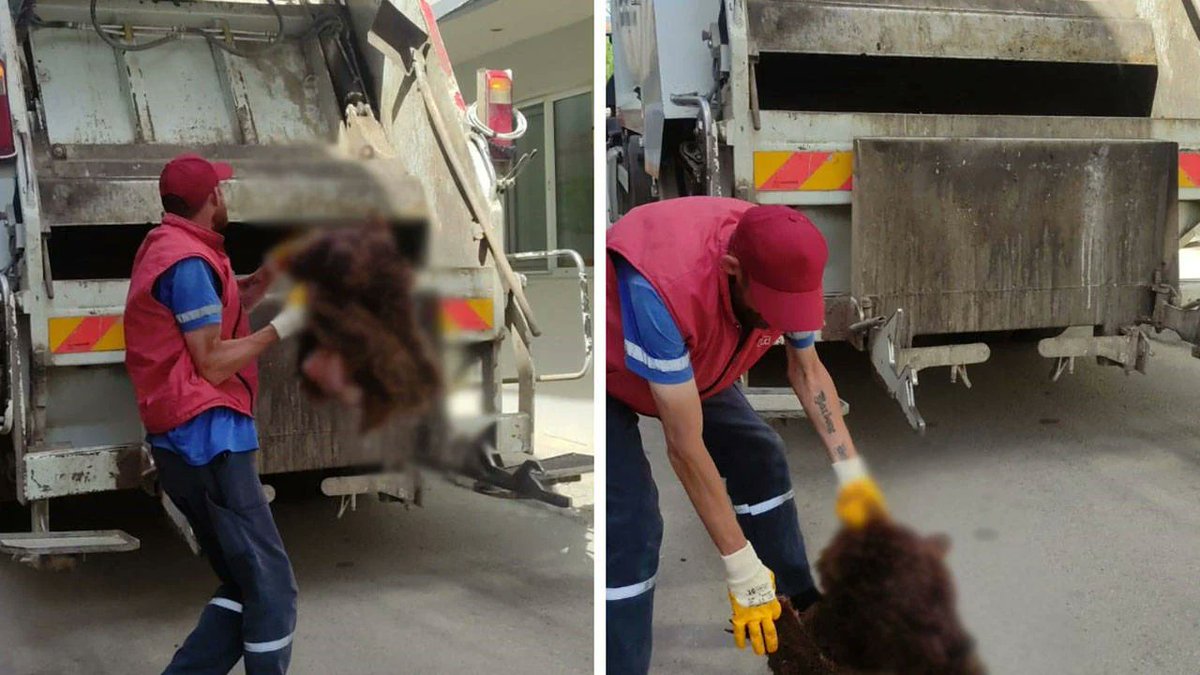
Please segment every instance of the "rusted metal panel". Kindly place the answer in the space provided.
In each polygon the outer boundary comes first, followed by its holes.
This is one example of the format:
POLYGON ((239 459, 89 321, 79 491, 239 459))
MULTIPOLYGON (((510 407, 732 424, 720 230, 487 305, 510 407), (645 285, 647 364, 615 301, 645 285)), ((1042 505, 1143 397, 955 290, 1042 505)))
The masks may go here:
POLYGON ((162 203, 155 184, 146 179, 90 180, 63 180, 48 178, 39 181, 43 197, 43 212, 46 223, 51 226, 106 224, 149 223, 158 221, 162 214, 162 203))
POLYGON ((979 138, 1116 139, 1150 139, 1178 142, 1182 148, 1200 148, 1200 119, 1102 118, 1093 117, 876 113, 808 112, 764 110, 760 112, 761 129, 754 131, 752 147, 756 150, 791 150, 798 144, 831 144, 829 149, 848 149, 852 139, 865 137, 979 138))
POLYGON ((123 65, 128 68, 131 93, 139 126, 149 131, 144 142, 196 143, 201 144, 234 142, 234 124, 228 113, 221 85, 208 43, 200 38, 181 38, 166 46, 142 52, 123 52, 123 65))
POLYGON ((46 373, 47 403, 45 412, 46 426, 45 448, 61 448, 137 446, 143 441, 143 430, 138 414, 135 395, 122 360, 102 366, 49 368, 46 373))
POLYGON ((42 110, 46 121, 46 134, 53 143, 132 143, 135 139, 135 127, 128 99, 122 94, 117 62, 112 49, 93 33, 70 29, 41 29, 30 32, 34 66, 41 95, 42 110))
MULTIPOLYGON (((396 159, 404 164, 410 174, 422 177, 427 190, 432 224, 438 234, 431 238, 431 263, 438 267, 457 267, 494 266, 483 248, 463 244, 477 239, 478 225, 474 223, 470 208, 446 155, 454 155, 462 166, 472 166, 465 133, 452 133, 448 139, 439 139, 432 127, 431 119, 415 74, 411 60, 406 58, 408 49, 421 47, 425 42, 427 29, 415 2, 411 0, 397 0, 394 4, 408 20, 421 22, 390 37, 394 44, 378 36, 371 37, 371 45, 389 55, 395 52, 401 59, 386 58, 381 75, 382 87, 379 121, 387 133, 391 147, 396 149, 396 159)), ((436 114, 447 128, 456 131, 464 128, 463 112, 455 105, 461 102, 452 71, 435 54, 415 65, 423 70, 424 79, 438 104, 436 114)))
MULTIPOLYGON (((29 31, 50 143, 216 143, 275 144, 296 141, 333 141, 340 111, 330 105, 332 84, 322 62, 308 57, 316 38, 289 42, 251 58, 230 55, 196 34, 182 36, 149 50, 118 52, 107 45, 91 30, 88 2, 49 0, 38 5, 40 22, 29 31)), ((151 5, 110 0, 97 13, 104 26, 128 26, 142 43, 178 27, 214 31, 223 26, 245 38, 244 30, 254 32, 260 40, 277 31, 275 11, 260 3, 190 3, 162 9, 151 5)), ((303 8, 279 6, 287 35, 305 34, 315 19, 339 10, 315 4, 303 8)))
POLYGON ((213 53, 229 85, 237 123, 244 129, 249 129, 252 135, 243 137, 245 143, 272 144, 319 139, 333 139, 337 120, 325 116, 319 102, 320 83, 324 80, 324 86, 329 88, 327 71, 314 72, 309 66, 301 45, 293 44, 281 47, 265 55, 251 59, 235 56, 214 48, 213 53))
POLYGON ((78 448, 29 452, 24 455, 20 479, 24 488, 23 500, 32 500, 129 488, 139 485, 143 468, 142 449, 140 443, 134 445, 78 448))
POLYGON ((230 183, 226 191, 231 219, 244 222, 298 221, 313 222, 331 221, 354 222, 374 215, 397 221, 424 221, 428 217, 426 194, 422 181, 396 160, 379 158, 370 160, 332 160, 300 166, 250 165, 230 183))
POLYGON ((989 139, 863 139, 855 142, 855 186, 853 207, 853 293, 861 300, 871 300, 871 314, 886 316, 899 307, 909 314, 908 338, 915 335, 1088 325, 1100 325, 1108 335, 1151 314, 1154 297, 1150 288, 1156 271, 1175 258, 1177 157, 1176 144, 1158 142, 989 139))
POLYGON ((1013 3, 1001 0, 976 0, 893 2, 888 3, 835 0, 749 0, 748 5, 748 28, 752 52, 794 52, 829 54, 1017 60, 1022 61, 1112 63, 1148 65, 1156 64, 1155 42, 1149 25, 1140 19, 1116 16, 1110 11, 1101 16, 1099 3, 1064 0, 1013 3))
MULTIPOLYGON (((223 188, 231 220, 240 222, 350 220, 376 214, 400 221, 425 217, 425 187, 394 159, 356 160, 308 157, 294 162, 286 160, 276 162, 232 159, 236 177, 223 188)), ((54 226, 138 223, 155 223, 161 218, 162 208, 157 183, 164 160, 148 159, 125 162, 111 161, 62 161, 56 171, 47 171, 40 180, 45 220, 54 226)))

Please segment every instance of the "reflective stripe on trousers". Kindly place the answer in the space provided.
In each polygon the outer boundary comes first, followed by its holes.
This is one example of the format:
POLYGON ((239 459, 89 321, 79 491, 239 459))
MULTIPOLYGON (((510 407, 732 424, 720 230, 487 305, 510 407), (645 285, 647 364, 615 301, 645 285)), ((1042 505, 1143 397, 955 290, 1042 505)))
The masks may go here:
POLYGON ((606 589, 606 601, 623 600, 633 598, 651 591, 655 585, 656 577, 651 577, 650 579, 630 585, 615 588, 611 587, 606 589))
MULTIPOLYGON (((606 641, 608 673, 624 675, 647 673, 650 669, 653 605, 662 533, 657 491, 639 432, 637 415, 624 404, 608 397, 606 415, 607 582, 606 601, 607 629, 606 641)), ((792 596, 815 593, 796 513, 782 439, 751 408, 739 388, 731 387, 702 402, 705 444, 725 482, 740 525, 763 562, 775 573, 779 593, 792 596)), ((714 593, 724 593, 720 579, 713 579, 714 593)))
POLYGON ((248 675, 284 675, 289 667, 296 623, 296 586, 292 569, 258 479, 254 452, 221 454, 206 466, 192 467, 171 451, 157 449, 153 451, 162 487, 188 521, 222 585, 205 606, 197 626, 180 647, 164 673, 177 673, 225 675, 243 658, 248 675))

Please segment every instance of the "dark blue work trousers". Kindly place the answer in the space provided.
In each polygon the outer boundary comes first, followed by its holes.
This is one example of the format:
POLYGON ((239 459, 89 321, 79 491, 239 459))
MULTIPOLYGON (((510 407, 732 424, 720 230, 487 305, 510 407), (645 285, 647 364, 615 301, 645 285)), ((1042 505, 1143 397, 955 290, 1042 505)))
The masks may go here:
POLYGON ((186 518, 221 584, 203 610, 197 626, 178 649, 163 675, 227 675, 243 657, 247 675, 281 675, 288 670, 296 621, 297 588, 293 572, 259 480, 255 464, 256 452, 222 453, 205 466, 191 466, 173 452, 156 448, 152 450, 162 488, 186 518))
MULTIPOLYGON (((607 476, 607 567, 606 596, 608 674, 633 675, 648 673, 651 656, 653 599, 663 531, 657 490, 638 430, 638 416, 624 403, 608 396, 606 456, 607 476)), ((703 441, 724 480, 741 528, 765 565, 775 573, 778 593, 794 598, 804 608, 817 597, 799 526, 782 438, 754 412, 739 387, 733 386, 703 401, 703 441)))

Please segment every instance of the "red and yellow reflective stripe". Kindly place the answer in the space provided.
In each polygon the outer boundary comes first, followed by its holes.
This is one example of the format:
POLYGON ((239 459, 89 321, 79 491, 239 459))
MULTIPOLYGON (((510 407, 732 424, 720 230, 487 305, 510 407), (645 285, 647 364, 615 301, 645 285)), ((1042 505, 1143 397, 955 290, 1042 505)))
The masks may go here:
POLYGON ((468 332, 479 332, 492 330, 494 323, 494 307, 492 298, 449 298, 441 300, 440 311, 442 329, 444 333, 468 332))
POLYGON ((1200 152, 1181 152, 1179 158, 1179 188, 1193 188, 1200 187, 1200 152))
POLYGON ((756 189, 760 191, 847 191, 852 190, 853 153, 849 151, 765 151, 754 153, 754 176, 756 189))
MULTIPOLYGON (((853 153, 849 151, 763 151, 754 153, 754 176, 756 189, 761 191, 852 191, 853 153)), ((1200 152, 1188 151, 1179 154, 1179 188, 1200 188, 1200 152)))
POLYGON ((50 318, 48 322, 51 353, 62 354, 125 350, 125 339, 121 314, 106 316, 64 317, 50 318))

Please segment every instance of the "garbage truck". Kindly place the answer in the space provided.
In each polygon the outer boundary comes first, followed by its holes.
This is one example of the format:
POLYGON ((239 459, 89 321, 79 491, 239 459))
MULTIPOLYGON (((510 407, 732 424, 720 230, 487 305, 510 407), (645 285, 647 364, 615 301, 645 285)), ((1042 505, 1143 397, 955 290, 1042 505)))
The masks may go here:
MULTIPOLYGON (((1143 373, 1149 356, 1148 328, 1173 329, 1192 345, 1200 341, 1200 305, 1180 299, 1179 250, 1195 236, 1200 209, 1200 16, 1193 1, 985 0, 611 0, 615 100, 607 154, 611 219, 648 200, 708 194, 792 207, 807 215, 826 237, 831 252, 824 279, 827 313, 821 340, 847 342, 868 355, 874 371, 917 431, 926 428, 914 395, 919 372, 940 367, 969 387, 968 367, 990 358, 989 342, 1016 337, 1035 337, 1055 379, 1071 371, 1080 356, 1143 373)), ((746 381, 751 400, 765 417, 785 417, 800 414, 785 389, 754 385, 780 380, 769 357, 746 381)))
MULTIPOLYGON (((537 382, 581 377, 590 369, 592 347, 586 275, 579 254, 569 250, 519 254, 520 258, 553 257, 578 264, 581 287, 582 364, 574 373, 537 373, 530 348, 541 328, 503 244, 503 191, 514 183, 512 146, 525 124, 511 105, 512 73, 500 69, 479 72, 476 103, 466 105, 427 0, 147 3, 130 0, 24 0, 0 17, 1 113, 0 303, 3 315, 0 379, 0 499, 29 506, 29 530, 0 534, 0 551, 29 562, 136 549, 138 540, 119 528, 69 532, 53 528, 53 500, 74 495, 141 488, 155 493, 154 476, 124 364, 123 309, 134 253, 162 214, 156 184, 163 163, 185 150, 234 165, 236 174, 224 190, 231 224, 227 236, 235 274, 252 273, 271 249, 294 231, 384 219, 416 270, 431 342, 437 345, 446 379, 447 401, 467 399, 467 406, 440 404, 417 418, 396 420, 379 432, 361 437, 351 417, 312 402, 300 391, 295 344, 281 344, 262 357, 256 415, 262 449, 258 460, 269 494, 272 475, 311 471, 321 477, 321 492, 348 504, 360 495, 419 504, 418 459, 456 457, 450 468, 487 486, 567 507, 570 501, 552 486, 592 470, 585 455, 535 458, 533 393, 537 382), (507 412, 502 405, 501 349, 513 349, 518 405, 507 412)), ((250 316, 256 329, 278 311, 280 298, 271 298, 250 316)))

